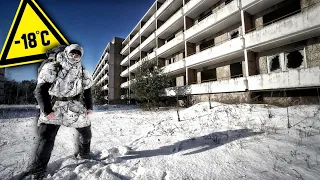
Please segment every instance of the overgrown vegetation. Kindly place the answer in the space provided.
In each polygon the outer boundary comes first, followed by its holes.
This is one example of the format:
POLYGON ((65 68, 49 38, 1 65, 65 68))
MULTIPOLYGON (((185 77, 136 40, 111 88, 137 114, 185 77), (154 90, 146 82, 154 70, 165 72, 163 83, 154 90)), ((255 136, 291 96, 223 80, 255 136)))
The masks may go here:
POLYGON ((93 101, 95 105, 101 105, 106 104, 106 100, 104 99, 104 95, 105 96, 101 85, 96 85, 92 86, 92 93, 93 101))
POLYGON ((36 80, 25 80, 21 82, 14 80, 12 80, 6 79, 4 85, 4 100, 3 104, 36 104, 36 100, 34 96, 33 91, 35 90, 36 84, 36 80))
POLYGON ((140 106, 145 107, 149 109, 152 107, 158 107, 164 104, 164 103, 168 99, 163 96, 165 92, 165 88, 169 87, 170 82, 172 78, 169 78, 164 74, 162 69, 157 67, 154 62, 151 62, 146 60, 141 63, 141 65, 135 74, 134 78, 134 81, 131 87, 131 89, 135 97, 135 98, 140 106))

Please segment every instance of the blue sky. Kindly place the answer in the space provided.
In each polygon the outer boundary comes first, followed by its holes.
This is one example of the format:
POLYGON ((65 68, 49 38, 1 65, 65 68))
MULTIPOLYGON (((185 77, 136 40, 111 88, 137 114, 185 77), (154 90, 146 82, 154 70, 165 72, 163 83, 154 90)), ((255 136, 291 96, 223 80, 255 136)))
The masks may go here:
MULTIPOLYGON (((60 31, 67 38, 70 43, 78 43, 84 47, 83 65, 91 72, 92 72, 108 42, 111 41, 114 36, 125 38, 130 32, 151 6, 155 0, 36 0, 36 1, 60 31)), ((0 48, 2 49, 5 40, 20 1, 18 0, 0 0, 0 18, 0 48)), ((11 79, 19 81, 27 79, 36 79, 37 73, 37 65, 33 64, 6 68, 6 75, 11 79)))

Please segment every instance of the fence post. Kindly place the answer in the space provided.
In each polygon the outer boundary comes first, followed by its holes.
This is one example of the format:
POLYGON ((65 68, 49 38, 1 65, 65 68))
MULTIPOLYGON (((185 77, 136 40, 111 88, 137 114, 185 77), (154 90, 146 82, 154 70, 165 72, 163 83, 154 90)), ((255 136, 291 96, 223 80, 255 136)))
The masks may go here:
POLYGON ((290 129, 291 128, 289 116, 288 100, 287 93, 286 95, 286 91, 284 88, 284 93, 286 100, 287 114, 287 128, 290 129))

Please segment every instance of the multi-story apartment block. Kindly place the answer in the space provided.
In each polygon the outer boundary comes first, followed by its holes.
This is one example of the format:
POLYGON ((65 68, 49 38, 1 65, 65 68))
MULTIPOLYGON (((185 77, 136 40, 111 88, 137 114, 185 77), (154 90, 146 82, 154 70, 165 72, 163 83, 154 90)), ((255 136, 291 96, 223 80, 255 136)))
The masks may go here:
POLYGON ((102 87, 102 90, 104 93, 106 101, 109 104, 116 104, 120 103, 121 99, 120 100, 121 91, 120 87, 121 81, 120 75, 121 71, 120 63, 123 58, 120 52, 122 48, 122 41, 125 40, 117 37, 114 37, 112 41, 108 43, 99 61, 94 70, 93 75, 94 84, 102 87))
POLYGON ((4 90, 5 76, 5 69, 3 68, 1 69, 0 70, 0 104, 4 103, 4 90))
POLYGON ((158 67, 162 68, 171 77, 175 78, 175 82, 166 90, 167 96, 175 96, 177 87, 184 86, 185 92, 179 95, 187 95, 193 101, 205 100, 211 93, 210 97, 217 100, 230 99, 245 102, 251 101, 253 97, 261 97, 265 100, 278 96, 295 96, 316 95, 320 82, 320 0, 156 0, 122 43, 121 53, 124 57, 120 64, 125 69, 121 72, 122 82, 121 87, 124 91, 122 98, 132 98, 130 87, 137 68, 142 60, 156 61, 158 67))

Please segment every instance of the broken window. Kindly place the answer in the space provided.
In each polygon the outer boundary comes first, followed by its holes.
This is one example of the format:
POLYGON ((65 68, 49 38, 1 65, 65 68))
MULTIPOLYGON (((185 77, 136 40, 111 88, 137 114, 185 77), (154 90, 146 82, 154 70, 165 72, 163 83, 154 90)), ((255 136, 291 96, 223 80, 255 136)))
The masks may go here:
POLYGON ((280 55, 275 55, 277 56, 270 57, 269 62, 269 68, 270 72, 281 71, 280 60, 280 55))
POLYGON ((275 57, 271 59, 270 64, 270 71, 275 71, 279 69, 280 69, 280 62, 279 55, 275 56, 275 57))
POLYGON ((239 30, 237 29, 235 30, 230 32, 230 39, 233 39, 239 37, 239 30))
POLYGON ((303 66, 303 61, 304 57, 303 54, 303 50, 298 50, 288 53, 286 53, 286 67, 289 68, 295 69, 296 68, 302 68, 303 66))

